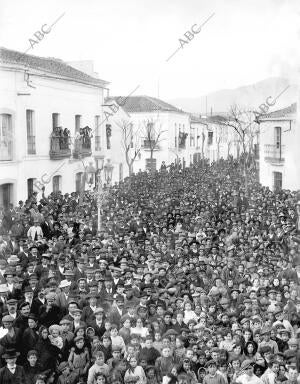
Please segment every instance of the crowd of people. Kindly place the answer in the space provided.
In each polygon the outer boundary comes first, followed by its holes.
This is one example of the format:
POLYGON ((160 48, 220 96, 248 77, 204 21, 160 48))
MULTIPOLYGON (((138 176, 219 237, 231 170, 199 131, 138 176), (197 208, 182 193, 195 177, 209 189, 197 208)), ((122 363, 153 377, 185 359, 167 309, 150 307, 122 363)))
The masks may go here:
POLYGON ((150 173, 141 172, 112 187, 103 205, 101 230, 97 230, 97 201, 93 193, 87 191, 82 198, 76 193, 53 193, 38 200, 35 193, 26 201, 0 211, 0 384, 79 384, 177 384, 258 384, 299 384, 300 354, 300 253, 300 195, 292 191, 273 192, 259 184, 254 170, 249 171, 247 191, 240 161, 221 161, 211 164, 203 163, 186 168, 173 167, 150 173))

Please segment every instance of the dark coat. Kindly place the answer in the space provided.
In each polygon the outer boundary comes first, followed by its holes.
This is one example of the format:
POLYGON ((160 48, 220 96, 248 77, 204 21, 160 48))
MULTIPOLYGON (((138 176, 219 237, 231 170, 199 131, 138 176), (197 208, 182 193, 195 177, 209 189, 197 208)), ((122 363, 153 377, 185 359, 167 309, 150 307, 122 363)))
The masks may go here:
POLYGON ((26 382, 25 373, 23 367, 17 365, 14 374, 12 374, 8 368, 6 366, 0 369, 0 384, 25 384, 26 382))
POLYGON ((34 330, 28 327, 25 330, 22 337, 22 341, 23 351, 26 356, 28 354, 26 353, 30 350, 34 350, 39 339, 39 337, 38 333, 34 330))
POLYGON ((57 362, 60 359, 61 351, 59 348, 51 344, 50 340, 48 339, 45 340, 40 337, 35 349, 37 350, 39 359, 39 362, 41 366, 42 371, 49 369, 53 370, 56 368, 57 362))
POLYGON ((54 304, 51 309, 47 312, 46 310, 47 306, 47 304, 43 305, 42 305, 39 310, 39 319, 41 324, 47 327, 50 327, 50 325, 55 324, 59 324, 60 321, 62 317, 61 314, 60 308, 56 305, 54 304))

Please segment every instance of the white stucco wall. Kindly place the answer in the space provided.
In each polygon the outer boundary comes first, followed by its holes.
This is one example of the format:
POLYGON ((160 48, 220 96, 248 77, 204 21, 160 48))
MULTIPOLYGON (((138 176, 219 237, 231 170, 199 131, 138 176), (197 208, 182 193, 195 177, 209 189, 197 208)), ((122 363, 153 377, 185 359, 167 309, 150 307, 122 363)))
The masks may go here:
MULTIPOLYGON (((102 115, 103 89, 73 82, 30 75, 30 84, 36 88, 30 88, 24 80, 24 71, 9 70, 3 66, 0 71, 0 80, 1 84, 0 95, 1 104, 0 113, 8 113, 12 114, 13 138, 13 161, 0 161, 0 184, 7 183, 8 179, 14 180, 13 203, 27 198, 27 179, 32 178, 41 179, 44 174, 45 186, 45 193, 49 194, 52 190, 52 175, 62 175, 62 182, 61 189, 63 193, 75 191, 75 176, 77 172, 82 172, 84 169, 82 161, 68 158, 59 160, 50 160, 49 156, 50 144, 50 135, 52 131, 52 113, 60 113, 60 126, 70 129, 73 138, 75 133, 75 115, 81 115, 81 127, 88 126, 95 129, 95 115, 102 115), (34 120, 36 151, 36 155, 28 155, 27 146, 26 109, 34 110, 34 120), (27 95, 18 95, 20 93, 27 95), (59 167, 59 171, 55 172, 59 167)), ((94 158, 83 158, 85 166, 90 162, 94 163, 94 158)), ((94 149, 94 142, 91 147, 94 149)))
POLYGON ((285 189, 296 190, 300 189, 300 150, 299 152, 300 137, 299 120, 297 121, 294 119, 291 121, 281 119, 274 121, 262 121, 260 125, 260 181, 263 185, 273 189, 273 172, 282 172, 282 188, 285 189), (265 145, 268 144, 274 145, 274 131, 275 127, 281 127, 282 131, 282 157, 284 161, 280 163, 275 161, 271 162, 265 159, 265 145))
MULTIPOLYGON (((154 123, 156 132, 162 131, 161 139, 159 143, 159 150, 154 151, 153 156, 157 161, 157 169, 159 169, 164 160, 167 165, 174 162, 177 156, 183 161, 184 157, 187 166, 190 165, 190 161, 194 153, 199 151, 196 146, 190 147, 190 119, 188 114, 177 113, 173 112, 147 112, 133 113, 127 114, 120 106, 115 114, 109 107, 105 107, 105 110, 112 115, 108 117, 107 123, 112 125, 111 149, 107 150, 104 144, 104 152, 106 156, 112 159, 112 163, 119 169, 120 163, 123 163, 123 173, 124 177, 128 176, 128 167, 125 159, 125 155, 122 146, 122 135, 120 125, 124 121, 133 123, 133 130, 136 134, 139 143, 142 144, 144 139, 145 126, 147 121, 154 123), (176 135, 178 144, 179 124, 182 132, 189 133, 186 142, 186 149, 181 149, 175 147, 175 137, 176 135)), ((146 163, 146 159, 150 157, 150 151, 142 147, 140 154, 136 159, 133 166, 133 171, 145 170, 146 163)), ((195 137, 197 131, 195 129, 195 137)))

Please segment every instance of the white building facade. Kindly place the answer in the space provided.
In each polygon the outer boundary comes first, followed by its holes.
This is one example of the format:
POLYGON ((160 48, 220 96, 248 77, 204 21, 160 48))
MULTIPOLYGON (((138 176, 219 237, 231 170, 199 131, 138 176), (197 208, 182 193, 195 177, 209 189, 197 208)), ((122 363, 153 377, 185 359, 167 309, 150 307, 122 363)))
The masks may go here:
POLYGON ((300 190, 300 153, 299 149, 300 139, 300 127, 297 118, 297 105, 294 103, 288 107, 265 115, 259 119, 260 125, 260 160, 259 164, 260 174, 260 181, 262 185, 267 186, 273 190, 287 189, 292 190, 300 190))
POLYGON ((6 206, 10 203, 16 204, 20 200, 25 200, 34 191, 40 192, 45 186, 45 195, 59 190, 64 193, 81 190, 84 171, 89 164, 96 166, 97 155, 102 156, 100 145, 103 131, 97 127, 103 119, 102 107, 104 98, 104 91, 108 83, 99 79, 94 78, 68 65, 60 60, 44 58, 30 55, 26 55, 3 48, 0 52, 0 79, 1 83, 0 98, 0 206, 6 206))
POLYGON ((226 159, 230 156, 236 158, 240 152, 240 144, 236 133, 233 128, 227 125, 227 118, 220 116, 198 117, 193 116, 191 119, 192 123, 198 126, 197 141, 197 148, 200 152, 200 156, 209 160, 210 163, 222 159, 226 159))
POLYGON ((129 171, 124 154, 122 131, 122 126, 131 124, 132 142, 130 153, 130 157, 133 157, 136 148, 139 152, 133 163, 133 172, 143 171, 149 167, 149 160, 151 157, 151 149, 153 149, 152 157, 154 161, 156 169, 159 169, 163 162, 167 165, 180 161, 182 165, 188 166, 196 160, 195 154, 200 151, 197 147, 197 136, 200 136, 199 130, 197 126, 191 123, 190 115, 167 103, 158 99, 146 96, 131 96, 123 99, 124 102, 117 103, 122 100, 122 97, 112 97, 106 100, 107 115, 108 119, 107 124, 111 126, 111 147, 109 151, 109 156, 117 169, 123 168, 118 173, 124 177, 128 176, 129 171), (146 133, 151 131, 151 135, 146 133))

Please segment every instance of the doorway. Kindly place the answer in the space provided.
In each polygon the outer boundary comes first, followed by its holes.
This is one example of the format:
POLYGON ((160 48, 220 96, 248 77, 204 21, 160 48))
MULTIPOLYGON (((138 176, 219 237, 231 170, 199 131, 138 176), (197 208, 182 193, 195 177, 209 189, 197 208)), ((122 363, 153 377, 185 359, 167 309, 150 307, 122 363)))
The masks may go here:
POLYGON ((0 185, 0 206, 3 206, 4 208, 8 208, 10 203, 13 203, 13 184, 9 183, 5 184, 0 185))

